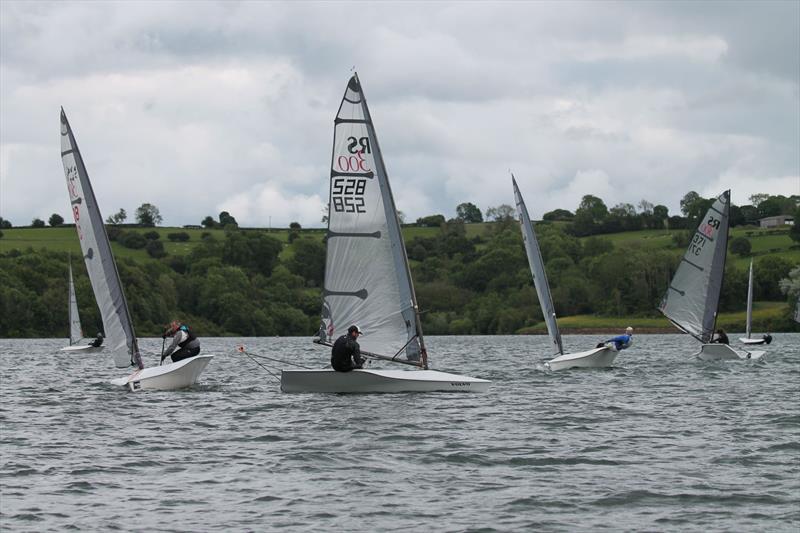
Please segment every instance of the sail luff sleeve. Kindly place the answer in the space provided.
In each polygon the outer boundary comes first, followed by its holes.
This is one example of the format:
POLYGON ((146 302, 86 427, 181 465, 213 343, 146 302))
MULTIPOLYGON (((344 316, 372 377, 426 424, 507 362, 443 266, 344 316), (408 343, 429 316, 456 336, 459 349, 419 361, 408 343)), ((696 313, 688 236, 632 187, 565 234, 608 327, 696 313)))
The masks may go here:
POLYGON ((143 368, 130 315, 111 248, 93 190, 81 154, 65 113, 62 108, 60 117, 61 127, 61 152, 72 212, 79 238, 84 260, 103 322, 108 350, 112 352, 116 366, 121 367, 134 365, 143 368))
POLYGON ((708 301, 705 308, 704 323, 704 336, 705 342, 710 342, 713 338, 716 326, 720 298, 724 281, 724 272, 727 259, 727 251, 729 231, 730 190, 725 190, 717 199, 706 214, 706 226, 713 225, 715 221, 719 220, 718 232, 713 241, 714 247, 714 254, 709 274, 708 301))
POLYGON ((400 292, 400 303, 401 313, 406 324, 408 339, 406 347, 407 360, 418 360, 423 357, 422 363, 427 369, 427 358, 418 307, 406 251, 391 187, 379 142, 363 90, 359 80, 358 84, 361 89, 361 103, 368 130, 374 146, 373 150, 376 168, 376 174, 381 190, 387 224, 391 242, 398 287, 400 292))
POLYGON ((512 181, 519 220, 529 265, 545 323, 547 327, 551 342, 551 346, 557 354, 563 354, 563 347, 561 335, 558 327, 555 310, 547 278, 543 260, 531 219, 515 179, 512 174, 512 181))

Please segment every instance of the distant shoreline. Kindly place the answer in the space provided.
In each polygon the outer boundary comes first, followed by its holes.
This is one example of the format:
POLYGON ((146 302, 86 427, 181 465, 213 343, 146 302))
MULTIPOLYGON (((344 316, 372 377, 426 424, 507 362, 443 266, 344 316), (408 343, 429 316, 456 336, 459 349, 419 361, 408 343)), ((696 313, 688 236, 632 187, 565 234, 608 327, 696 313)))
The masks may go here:
MULTIPOLYGON (((619 328, 588 327, 558 328, 562 334, 605 334, 614 333, 618 329, 621 334, 627 326, 625 320, 621 319, 619 328)), ((671 333, 680 334, 684 334, 675 328, 653 327, 642 327, 638 328, 634 327, 634 334, 667 334, 671 333)), ((547 335, 547 330, 537 330, 533 331, 526 331, 521 335, 547 335)))

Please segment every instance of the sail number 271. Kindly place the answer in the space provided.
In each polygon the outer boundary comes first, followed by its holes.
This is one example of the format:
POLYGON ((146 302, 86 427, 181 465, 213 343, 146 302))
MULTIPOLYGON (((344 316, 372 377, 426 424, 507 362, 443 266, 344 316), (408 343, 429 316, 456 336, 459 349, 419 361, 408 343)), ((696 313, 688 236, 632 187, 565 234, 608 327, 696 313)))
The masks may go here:
POLYGON ((365 206, 364 193, 366 185, 366 179, 342 178, 337 178, 333 180, 331 192, 331 201, 335 212, 362 213, 366 213, 365 206))

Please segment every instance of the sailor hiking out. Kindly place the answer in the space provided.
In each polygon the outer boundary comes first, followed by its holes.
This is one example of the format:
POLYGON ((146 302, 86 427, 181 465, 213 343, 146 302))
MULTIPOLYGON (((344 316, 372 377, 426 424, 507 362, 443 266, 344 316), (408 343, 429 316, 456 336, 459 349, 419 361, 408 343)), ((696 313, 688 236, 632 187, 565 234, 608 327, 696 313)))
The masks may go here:
POLYGON ((191 328, 187 325, 174 320, 167 327, 161 338, 172 337, 172 342, 165 352, 161 355, 161 363, 166 357, 171 355, 172 361, 175 362, 198 355, 200 351, 200 342, 191 328))
POLYGON ((609 343, 613 343, 613 346, 608 346, 618 351, 628 348, 632 345, 633 327, 627 327, 625 334, 619 335, 598 344, 597 346, 598 348, 608 344, 609 343))
POLYGON ((357 341, 358 336, 362 334, 357 325, 351 325, 348 329, 348 333, 338 338, 333 345, 331 352, 331 365, 335 371, 346 372, 356 369, 362 368, 365 360, 360 354, 360 346, 357 341))

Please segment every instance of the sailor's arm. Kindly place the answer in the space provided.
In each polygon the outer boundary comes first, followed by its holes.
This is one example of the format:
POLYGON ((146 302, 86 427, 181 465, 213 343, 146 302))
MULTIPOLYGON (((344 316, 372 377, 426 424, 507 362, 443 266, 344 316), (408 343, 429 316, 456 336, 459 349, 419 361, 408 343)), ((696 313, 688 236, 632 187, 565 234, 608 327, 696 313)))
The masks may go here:
POLYGON ((172 342, 164 354, 164 357, 171 355, 177 348, 180 343, 184 341, 187 336, 186 332, 179 330, 174 336, 172 342))

